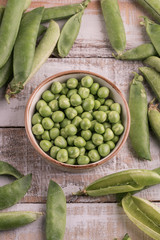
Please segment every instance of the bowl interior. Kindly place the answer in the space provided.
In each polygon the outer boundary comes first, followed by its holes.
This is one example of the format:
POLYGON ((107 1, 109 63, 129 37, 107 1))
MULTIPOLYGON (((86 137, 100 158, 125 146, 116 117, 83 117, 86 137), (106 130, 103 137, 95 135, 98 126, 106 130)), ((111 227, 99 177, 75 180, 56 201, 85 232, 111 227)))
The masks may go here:
MULTIPOLYGON (((60 82, 63 83, 67 81, 67 79, 72 78, 77 78, 79 81, 83 77, 87 75, 87 73, 86 72, 82 73, 72 71, 72 73, 68 73, 60 75, 57 77, 49 78, 42 82, 35 90, 31 96, 27 105, 26 112, 26 118, 25 116, 26 123, 26 127, 27 133, 31 142, 36 149, 42 154, 51 162, 53 162, 59 164, 59 162, 50 157, 48 154, 44 153, 40 147, 39 148, 38 142, 34 136, 31 129, 32 129, 31 119, 33 115, 35 112, 35 107, 38 100, 40 100, 42 94, 45 90, 49 89, 52 83, 56 81, 56 82, 60 82)), ((106 161, 113 157, 122 144, 122 142, 128 135, 130 119, 129 114, 127 103, 119 89, 112 83, 111 82, 92 73, 89 73, 93 78, 95 82, 99 83, 101 87, 102 86, 107 86, 110 90, 110 96, 114 101, 119 103, 120 104, 122 108, 122 112, 121 116, 123 125, 125 129, 118 142, 116 145, 115 149, 106 157, 100 160, 99 162, 86 165, 82 166, 76 165, 69 165, 62 163, 60 164, 64 166, 64 167, 77 168, 90 168, 94 166, 98 165, 104 162, 104 160, 106 161)))

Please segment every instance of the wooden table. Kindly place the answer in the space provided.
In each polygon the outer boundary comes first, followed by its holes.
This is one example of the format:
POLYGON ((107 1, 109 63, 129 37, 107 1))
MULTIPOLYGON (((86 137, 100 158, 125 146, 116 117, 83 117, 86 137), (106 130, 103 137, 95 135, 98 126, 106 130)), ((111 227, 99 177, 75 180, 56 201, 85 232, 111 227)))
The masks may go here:
MULTIPOLYGON (((75 174, 67 173, 57 170, 42 159, 32 147, 26 135, 24 127, 24 114, 25 106, 30 95, 37 85, 46 78, 56 73, 68 70, 87 70, 92 71, 106 77, 116 84, 128 100, 129 84, 133 77, 132 72, 137 71, 142 62, 126 62, 115 60, 112 56, 112 49, 108 40, 105 28, 104 20, 101 12, 99 0, 92 0, 88 7, 82 20, 82 26, 78 37, 68 57, 64 59, 50 58, 41 68, 24 90, 17 98, 12 100, 9 106, 4 99, 4 88, 0 92, 0 160, 6 161, 12 164, 25 174, 32 172, 33 176, 32 186, 28 193, 20 203, 6 210, 22 210, 45 211, 45 207, 48 184, 51 178, 61 185, 67 197, 67 220, 65 240, 112 240, 117 237, 120 240, 127 231, 133 240, 147 240, 151 239, 141 232, 127 217, 124 213, 122 208, 116 205, 115 196, 108 196, 99 198, 79 197, 72 196, 72 193, 77 191, 94 180, 111 173, 126 169, 139 168, 152 169, 160 166, 160 150, 159 143, 151 133, 151 146, 152 162, 137 159, 128 140, 124 147, 117 156, 104 165, 94 170, 85 173, 75 174)), ((134 47, 144 42, 149 41, 144 28, 139 25, 140 20, 139 16, 146 14, 133 0, 120 0, 120 7, 122 16, 125 26, 127 38, 127 49, 134 47)), ((45 216, 39 220, 28 226, 12 231, 4 232, 0 232, 0 240, 45 240, 45 216)), ((31 5, 31 8, 42 6, 49 7, 79 2, 79 0, 49 0, 45 1, 39 0, 34 0, 31 5)), ((159 206, 160 196, 159 186, 155 186, 142 192, 138 195, 154 202, 159 206)), ((148 96, 148 100, 152 99, 151 91, 146 83, 145 84, 148 96)), ((9 178, 1 178, 1 185, 9 182, 9 178)), ((0 4, 5 4, 5 0, 0 0, 0 4)))

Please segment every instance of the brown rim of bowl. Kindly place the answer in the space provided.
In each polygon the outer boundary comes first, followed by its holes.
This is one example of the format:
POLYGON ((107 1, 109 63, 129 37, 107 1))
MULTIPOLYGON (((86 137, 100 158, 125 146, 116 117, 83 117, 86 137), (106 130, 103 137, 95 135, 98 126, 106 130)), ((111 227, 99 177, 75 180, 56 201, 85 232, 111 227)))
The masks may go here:
POLYGON ((80 70, 70 70, 72 71, 67 71, 63 72, 53 75, 46 79, 40 84, 38 85, 31 95, 27 103, 25 111, 25 126, 26 132, 30 141, 33 146, 41 155, 42 156, 50 162, 55 164, 60 167, 62 167, 62 166, 69 169, 77 169, 77 170, 94 168, 95 167, 104 163, 112 158, 119 152, 123 145, 126 141, 129 133, 130 125, 130 114, 127 102, 120 90, 111 82, 107 79, 100 75, 92 72, 80 70), (96 76, 96 77, 100 78, 105 81, 113 87, 119 94, 122 98, 124 102, 126 108, 127 114, 127 128, 125 129, 125 133, 123 138, 120 144, 116 150, 116 151, 113 150, 110 155, 97 162, 88 164, 89 165, 68 165, 64 163, 62 163, 52 158, 41 149, 38 144, 35 143, 35 139, 33 135, 30 134, 29 129, 28 123, 29 115, 29 110, 30 108, 35 95, 39 90, 42 87, 47 83, 53 80, 58 77, 71 74, 81 74, 83 73, 84 74, 96 76))

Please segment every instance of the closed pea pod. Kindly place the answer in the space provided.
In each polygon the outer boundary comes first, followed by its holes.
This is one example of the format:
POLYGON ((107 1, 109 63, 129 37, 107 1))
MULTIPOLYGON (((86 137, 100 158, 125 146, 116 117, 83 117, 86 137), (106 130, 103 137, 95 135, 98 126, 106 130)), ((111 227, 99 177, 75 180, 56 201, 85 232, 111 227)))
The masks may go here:
POLYGON ((58 184, 51 180, 49 184, 47 199, 46 227, 46 240, 63 240, 65 231, 66 221, 66 199, 62 189, 61 188, 58 184))
POLYGON ((120 54, 124 51, 126 44, 126 38, 125 31, 119 8, 117 0, 101 0, 101 5, 102 11, 104 18, 108 35, 110 42, 114 50, 119 54, 120 54))
POLYGON ((143 63, 147 65, 148 65, 153 68, 158 72, 160 72, 160 58, 156 56, 152 56, 148 57, 147 59, 145 59, 143 63))
POLYGON ((3 67, 0 69, 0 88, 4 86, 9 80, 12 76, 13 74, 13 69, 12 65, 13 63, 12 56, 10 56, 10 57, 3 67))
POLYGON ((30 174, 28 175, 23 177, 17 180, 10 184, 8 184, 4 186, 0 187, 0 197, 1 195, 0 202, 0 210, 3 209, 7 208, 14 205, 15 204, 22 199, 30 187, 31 183, 32 175, 30 174))
POLYGON ((0 175, 9 175, 13 176, 18 179, 22 177, 24 176, 16 169, 11 165, 10 164, 6 162, 0 161, 0 175))
POLYGON ((151 160, 150 150, 149 131, 147 113, 147 98, 145 89, 142 83, 143 79, 144 78, 136 73, 135 72, 135 76, 130 86, 129 106, 131 117, 130 137, 132 145, 136 153, 139 157, 144 159, 151 160))
POLYGON ((148 117, 151 128, 157 137, 160 142, 160 110, 158 109, 158 105, 159 104, 155 105, 151 103, 149 106, 148 111, 148 117))
POLYGON ((140 67, 139 69, 144 76, 146 80, 152 89, 156 96, 159 102, 160 100, 160 73, 159 73, 155 70, 148 67, 140 67))
POLYGON ((41 216, 42 216, 42 213, 34 212, 28 212, 22 211, 24 212, 4 212, 0 213, 0 229, 1 231, 13 229, 26 225, 35 221, 41 216))
POLYGON ((73 45, 78 35, 80 29, 82 16, 83 16, 84 11, 81 11, 70 18, 66 23, 63 28, 61 32, 60 37, 58 41, 57 47, 59 56, 62 57, 66 57, 69 53, 69 52, 73 45))

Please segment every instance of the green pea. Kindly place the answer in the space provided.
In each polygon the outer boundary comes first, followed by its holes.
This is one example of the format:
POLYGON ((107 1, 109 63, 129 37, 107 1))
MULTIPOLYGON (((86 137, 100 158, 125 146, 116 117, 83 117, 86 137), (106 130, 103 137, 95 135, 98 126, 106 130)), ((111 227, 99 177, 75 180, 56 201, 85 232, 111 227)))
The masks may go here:
POLYGON ((104 128, 103 124, 101 124, 97 122, 96 124, 95 122, 95 128, 94 126, 95 132, 96 132, 100 134, 103 134, 105 132, 105 128, 104 128))
POLYGON ((92 86, 93 82, 93 78, 90 76, 88 75, 84 77, 81 79, 81 84, 83 87, 90 88, 92 86))
POLYGON ((85 118, 81 120, 83 121, 80 122, 80 125, 81 129, 86 130, 90 128, 91 126, 91 121, 89 119, 85 118))
POLYGON ((67 94, 69 90, 67 87, 66 83, 62 83, 62 89, 61 94, 67 95, 67 94))
POLYGON ((96 133, 92 135, 92 140, 93 144, 95 144, 97 146, 101 145, 103 142, 103 136, 99 134, 97 134, 96 133))
POLYGON ((115 143, 117 143, 119 140, 119 136, 113 136, 115 137, 111 140, 115 143))
POLYGON ((79 148, 79 153, 80 151, 79 155, 85 155, 85 149, 86 148, 83 147, 79 148))
POLYGON ((43 92, 42 97, 43 98, 45 102, 49 102, 53 100, 54 98, 54 94, 49 90, 47 90, 43 92))
POLYGON ((114 126, 112 128, 113 131, 115 135, 121 135, 123 133, 124 129, 123 125, 119 123, 118 123, 114 124, 114 126))
POLYGON ((83 138, 87 141, 91 139, 92 133, 90 130, 82 130, 81 133, 82 138, 83 138))
POLYGON ((80 153, 79 149, 76 147, 68 147, 68 154, 70 158, 74 158, 74 159, 78 157, 80 153))
POLYGON ((54 124, 54 122, 48 117, 44 118, 43 117, 42 124, 42 125, 45 130, 49 130, 53 128, 54 124))
POLYGON ((85 150, 91 151, 89 150, 95 149, 96 146, 94 145, 92 141, 87 141, 86 144, 85 148, 87 149, 85 150))
POLYGON ((77 161, 78 165, 84 165, 89 164, 90 160, 89 157, 85 156, 82 156, 82 155, 78 157, 77 161))
POLYGON ((32 127, 32 131, 34 135, 42 135, 44 133, 44 129, 42 125, 40 124, 36 124, 32 127))
POLYGON ((52 146, 52 143, 50 141, 46 140, 41 140, 40 142, 40 146, 44 152, 48 152, 52 146))
POLYGON ((113 142, 113 138, 112 141, 108 141, 106 142, 109 146, 111 151, 112 150, 115 148, 115 143, 113 142))
POLYGON ((56 128, 60 129, 60 124, 58 123, 54 123, 54 128, 56 128))
POLYGON ((108 97, 109 95, 109 89, 106 87, 103 87, 99 88, 99 89, 97 93, 98 97, 103 99, 108 97))
POLYGON ((110 123, 116 123, 120 120, 120 116, 118 112, 114 111, 112 111, 108 113, 108 119, 110 123))
POLYGON ((83 109, 82 106, 79 106, 75 107, 75 109, 77 112, 79 114, 83 113, 83 109))
POLYGON ((57 112, 53 112, 52 117, 53 121, 57 123, 59 123, 63 121, 65 116, 63 112, 61 111, 55 111, 57 112))
POLYGON ((61 128, 65 128, 67 125, 71 124, 71 120, 70 120, 66 118, 64 118, 64 119, 60 124, 61 128))
POLYGON ((98 110, 100 111, 107 112, 109 109, 109 107, 104 105, 101 105, 98 110))
POLYGON ((101 104, 98 100, 95 100, 94 104, 95 102, 94 108, 95 110, 100 109, 98 108, 102 105, 101 104))
POLYGON ((63 97, 65 98, 59 99, 59 107, 62 109, 68 109, 66 108, 70 107, 70 102, 68 98, 67 97, 63 97))
POLYGON ((47 106, 44 106, 40 107, 39 112, 42 117, 47 117, 51 116, 52 112, 50 107, 46 105, 47 106))
POLYGON ((55 94, 55 100, 58 100, 60 96, 60 94, 55 94))
POLYGON ((30 121, 32 121, 32 125, 34 125, 42 122, 42 118, 40 114, 38 113, 36 113, 32 116, 32 120, 30 121))
POLYGON ((75 78, 71 78, 67 80, 67 86, 69 89, 73 89, 77 88, 78 82, 79 81, 75 78))
POLYGON ((105 102, 105 98, 97 98, 97 99, 100 103, 102 106, 105 102))
POLYGON ((51 92, 54 94, 59 94, 62 90, 62 84, 59 82, 53 82, 51 88, 51 92))
POLYGON ((89 112, 83 112, 81 116, 82 119, 87 118, 91 121, 93 120, 93 117, 91 113, 89 112))
POLYGON ((76 126, 77 127, 81 126, 80 125, 81 120, 82 122, 82 118, 78 116, 77 116, 72 120, 72 124, 76 126))
POLYGON ((99 87, 99 83, 93 83, 90 90, 91 92, 91 94, 96 95, 98 90, 100 86, 99 87))
POLYGON ((111 124, 107 122, 106 122, 104 123, 103 124, 103 125, 106 131, 107 128, 111 128, 111 124))
POLYGON ((105 102, 105 105, 109 107, 115 102, 111 99, 107 99, 105 102))
POLYGON ((72 124, 70 124, 65 127, 65 131, 68 136, 73 136, 77 134, 77 128, 72 124))
POLYGON ((65 110, 65 115, 66 113, 67 118, 71 120, 77 116, 77 111, 73 108, 69 107, 71 108, 69 108, 65 110))
POLYGON ((86 141, 81 137, 77 137, 76 139, 75 137, 74 144, 76 147, 84 147, 86 145, 86 141))
POLYGON ((118 112, 120 115, 121 111, 121 107, 119 103, 113 103, 110 107, 111 110, 114 111, 118 112))
POLYGON ((82 105, 84 110, 87 111, 91 111, 94 107, 94 100, 90 98, 86 98, 83 102, 83 104, 82 105))
POLYGON ((66 149, 60 149, 57 154, 56 157, 57 160, 61 162, 67 162, 68 160, 68 153, 66 149))
POLYGON ((94 121, 91 121, 91 127, 89 129, 92 131, 94 131, 95 123, 96 125, 96 120, 92 120, 94 121))
POLYGON ((68 145, 73 146, 74 144, 74 140, 78 137, 76 136, 69 136, 67 139, 67 141, 68 145))
POLYGON ((55 146, 53 146, 50 150, 50 156, 55 159, 57 154, 60 149, 59 147, 55 146))
POLYGON ((81 104, 82 102, 82 100, 79 94, 73 94, 70 99, 71 105, 76 107, 77 106, 81 104))
POLYGON ((67 142, 64 137, 60 136, 58 136, 55 140, 55 146, 57 146, 61 148, 66 148, 67 146, 67 142))
POLYGON ((61 128, 60 131, 60 135, 65 138, 67 138, 68 135, 67 134, 65 130, 65 128, 61 128))
POLYGON ((71 165, 75 165, 76 163, 76 159, 68 158, 68 161, 65 163, 71 165))
POLYGON ((104 136, 103 134, 104 138, 104 141, 108 141, 113 139, 114 138, 114 134, 112 130, 109 128, 108 127, 105 131, 104 136))
POLYGON ((38 112, 39 110, 42 106, 47 106, 47 103, 43 100, 39 100, 36 105, 36 108, 38 112))
POLYGON ((69 99, 73 94, 77 94, 78 90, 77 92, 77 89, 72 89, 68 91, 67 96, 69 99))
POLYGON ((94 150, 90 150, 88 154, 89 158, 91 162, 96 162, 100 160, 100 156, 98 152, 99 151, 92 149, 94 150))
POLYGON ((41 137, 43 140, 47 140, 50 141, 51 140, 50 137, 49 131, 44 131, 44 132, 41 137))
POLYGON ((92 100, 96 100, 95 99, 94 95, 90 94, 89 94, 88 98, 91 98, 92 100))
POLYGON ((84 99, 88 98, 90 91, 89 89, 84 87, 80 87, 78 91, 78 92, 82 99, 84 99))
POLYGON ((50 103, 49 101, 49 104, 48 104, 51 109, 53 112, 59 110, 58 100, 57 102, 56 98, 54 101, 53 99, 50 103))
POLYGON ((105 122, 107 118, 107 114, 105 112, 101 111, 95 111, 94 114, 94 118, 100 123, 104 123, 105 122))
POLYGON ((98 151, 100 155, 100 156, 105 157, 108 155, 109 155, 110 151, 110 148, 108 144, 102 144, 98 147, 98 151))

